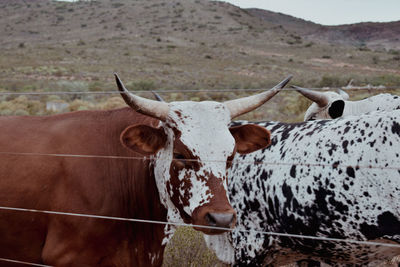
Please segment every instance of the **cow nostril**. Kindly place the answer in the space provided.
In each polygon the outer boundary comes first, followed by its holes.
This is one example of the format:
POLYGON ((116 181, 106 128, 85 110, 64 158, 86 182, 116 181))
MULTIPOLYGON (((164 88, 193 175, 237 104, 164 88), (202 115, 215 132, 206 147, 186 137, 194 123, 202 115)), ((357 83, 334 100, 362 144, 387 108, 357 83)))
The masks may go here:
POLYGON ((208 225, 212 226, 216 226, 217 225, 216 221, 213 216, 209 213, 207 213, 205 217, 206 221, 207 221, 208 225))
POLYGON ((230 213, 207 213, 205 217, 207 222, 210 226, 227 227, 229 228, 234 220, 234 214, 230 213))

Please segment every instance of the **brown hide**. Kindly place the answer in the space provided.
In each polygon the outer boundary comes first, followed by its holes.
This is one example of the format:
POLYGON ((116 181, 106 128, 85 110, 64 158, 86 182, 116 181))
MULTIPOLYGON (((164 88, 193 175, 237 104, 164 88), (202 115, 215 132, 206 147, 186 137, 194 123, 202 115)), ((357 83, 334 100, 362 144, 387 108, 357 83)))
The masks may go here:
MULTIPOLYGON (((0 154, 0 206, 111 216, 166 221, 166 210, 161 204, 153 175, 150 169, 148 161, 125 159, 87 158, 12 155, 0 154)), ((164 235, 164 225, 136 223, 58 215, 49 215, 25 212, 0 210, 0 257, 16 260, 60 266, 161 266, 164 246, 160 245, 164 235)), ((132 152, 121 144, 120 135, 128 126, 143 123, 155 127, 159 122, 135 112, 128 108, 110 111, 85 111, 45 117, 0 117, 0 152, 49 153, 95 155, 142 156, 132 152)))

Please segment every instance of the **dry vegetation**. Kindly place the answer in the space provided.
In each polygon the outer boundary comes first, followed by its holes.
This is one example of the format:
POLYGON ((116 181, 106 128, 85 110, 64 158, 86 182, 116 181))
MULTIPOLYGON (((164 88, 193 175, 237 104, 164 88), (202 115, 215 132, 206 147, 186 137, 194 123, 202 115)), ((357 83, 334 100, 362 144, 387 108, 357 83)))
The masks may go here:
POLYGON ((212 2, 204 0, 172 1, 159 0, 145 1, 110 0, 86 1, 71 3, 46 0, 11 0, 0 2, 0 43, 2 50, 0 60, 0 88, 7 90, 55 90, 46 82, 63 81, 73 81, 86 82, 91 89, 108 90, 113 89, 112 74, 115 70, 125 80, 150 84, 159 89, 242 88, 268 87, 288 74, 295 74, 294 84, 313 86, 326 85, 326 76, 332 83, 343 83, 352 78, 357 85, 370 84, 400 85, 399 45, 394 49, 382 49, 372 50, 365 45, 343 46, 309 40, 295 32, 252 15, 247 11, 222 2, 212 2))
MULTIPOLYGON (((289 74, 294 74, 293 84, 310 87, 345 86, 350 79, 354 79, 354 85, 373 85, 400 86, 400 42, 391 49, 372 49, 365 44, 343 46, 306 38, 292 29, 256 16, 249 12, 225 3, 202 0, 138 0, 134 1, 118 0, 81 1, 73 3, 44 0, 1 0, 0 5, 0 115, 45 115, 55 113, 46 109, 46 103, 50 102, 70 104, 62 112, 90 109, 109 109, 125 106, 119 95, 89 94, 37 95, 6 95, 5 92, 52 92, 57 91, 80 92, 116 91, 112 73, 117 71, 129 89, 133 91, 164 90, 161 94, 167 101, 180 100, 226 100, 254 93, 242 89, 269 88, 289 74), (235 89, 229 92, 206 92, 199 89, 235 89), (198 90, 195 92, 173 92, 168 90, 198 90)), ((181 228, 167 248, 164 266, 221 266, 212 253, 207 250, 201 235, 187 228, 181 228)), ((263 120, 301 121, 304 113, 310 102, 295 92, 287 91, 279 94, 266 105, 240 119, 263 120)), ((351 99, 360 99, 383 91, 350 91, 351 99)), ((152 97, 150 93, 139 93, 143 96, 152 97)), ((400 90, 384 91, 399 94, 400 90)))

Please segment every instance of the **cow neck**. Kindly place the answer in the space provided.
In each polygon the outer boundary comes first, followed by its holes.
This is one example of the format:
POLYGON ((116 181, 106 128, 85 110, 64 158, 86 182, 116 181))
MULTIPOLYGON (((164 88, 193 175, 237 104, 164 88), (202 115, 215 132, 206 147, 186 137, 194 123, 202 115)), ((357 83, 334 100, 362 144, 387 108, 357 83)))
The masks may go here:
POLYGON ((400 101, 395 95, 387 94, 377 94, 379 95, 372 96, 361 100, 355 101, 345 101, 345 107, 344 111, 343 116, 357 115, 367 113, 374 111, 391 111, 400 108, 400 101))
MULTIPOLYGON (((111 194, 117 199, 119 199, 119 205, 123 207, 121 216, 126 216, 130 218, 148 219, 155 220, 166 220, 166 212, 164 208, 161 204, 150 159, 145 160, 139 159, 116 159, 114 160, 107 160, 108 164, 107 168, 110 172, 110 178, 108 183, 104 184, 105 193, 109 192, 111 194), (110 192, 113 187, 116 192, 110 192), (111 176, 112 173, 118 173, 115 175, 111 176), (119 186, 114 186, 117 182, 119 186)), ((121 134, 124 129, 132 125, 141 124, 145 124, 153 126, 157 125, 160 121, 140 114, 129 108, 124 108, 112 111, 109 122, 113 125, 107 125, 108 133, 110 140, 115 140, 119 145, 111 144, 107 149, 107 155, 117 155, 142 158, 142 155, 132 152, 123 147, 119 140, 121 134)))
POLYGON ((372 98, 368 98, 366 99, 355 101, 345 101, 345 106, 344 110, 343 117, 355 115, 362 114, 378 110, 380 109, 383 110, 385 109, 385 106, 380 103, 376 101, 371 101, 372 98))
MULTIPOLYGON (((165 127, 165 123, 160 122, 158 126, 163 127, 168 137, 164 148, 159 151, 153 158, 153 167, 154 177, 158 191, 161 204, 167 209, 167 222, 174 222, 181 223, 183 222, 177 210, 168 195, 164 179, 166 171, 170 169, 168 164, 160 164, 162 162, 167 163, 172 161, 173 156, 172 151, 173 147, 172 140, 171 136, 172 130, 167 127, 165 127), (157 161, 159 164, 156 164, 157 161)), ((167 243, 175 232, 175 227, 172 225, 166 225, 164 230, 166 235, 165 239, 163 240, 163 244, 167 243)))

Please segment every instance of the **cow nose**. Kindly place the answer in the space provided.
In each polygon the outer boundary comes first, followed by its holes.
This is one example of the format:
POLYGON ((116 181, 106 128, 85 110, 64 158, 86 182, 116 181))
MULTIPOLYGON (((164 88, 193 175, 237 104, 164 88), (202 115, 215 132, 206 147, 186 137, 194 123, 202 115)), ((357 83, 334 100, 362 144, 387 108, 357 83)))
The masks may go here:
POLYGON ((206 220, 209 226, 213 226, 226 228, 230 228, 235 218, 235 215, 232 213, 207 213, 205 217, 206 217, 206 220))

